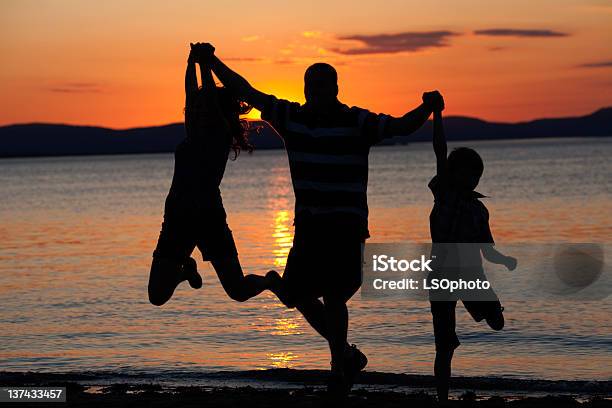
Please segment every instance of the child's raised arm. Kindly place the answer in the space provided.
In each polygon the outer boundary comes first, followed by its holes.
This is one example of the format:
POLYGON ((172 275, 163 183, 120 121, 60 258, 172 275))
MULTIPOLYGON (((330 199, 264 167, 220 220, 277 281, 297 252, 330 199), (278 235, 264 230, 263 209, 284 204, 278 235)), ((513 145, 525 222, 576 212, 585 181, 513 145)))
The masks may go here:
POLYGON ((185 76, 185 93, 186 97, 185 106, 187 110, 190 107, 195 96, 198 90, 198 85, 196 72, 195 65, 195 59, 192 51, 191 50, 188 58, 187 65, 185 76))
POLYGON ((210 64, 200 59, 199 64, 202 83, 202 88, 205 95, 206 100, 212 102, 215 106, 217 105, 216 96, 217 92, 217 88, 213 78, 210 64))
POLYGON ((205 100, 212 117, 223 122, 227 128, 229 126, 219 104, 217 88, 212 73, 211 65, 200 58, 198 62, 199 63, 202 83, 202 88, 205 100))
POLYGON ((435 110, 433 116, 433 146, 436 157, 436 172, 438 176, 446 175, 447 167, 447 145, 443 127, 442 114, 441 110, 435 110))

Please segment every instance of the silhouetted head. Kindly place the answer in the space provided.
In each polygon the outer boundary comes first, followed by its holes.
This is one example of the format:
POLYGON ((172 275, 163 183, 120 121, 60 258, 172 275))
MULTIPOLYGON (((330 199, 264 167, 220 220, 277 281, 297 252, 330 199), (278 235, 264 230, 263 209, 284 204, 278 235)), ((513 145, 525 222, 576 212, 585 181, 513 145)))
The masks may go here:
POLYGON ((337 103, 338 87, 338 79, 336 70, 330 65, 326 63, 316 63, 307 68, 304 77, 304 90, 306 102, 315 108, 325 108, 337 103))
POLYGON ((448 168, 451 179, 454 185, 461 190, 471 191, 475 189, 479 182, 484 170, 484 164, 479 154, 473 149, 465 147, 460 147, 453 150, 448 157, 448 168))
POLYGON ((251 110, 251 106, 240 100, 225 87, 217 87, 216 92, 217 100, 222 116, 221 118, 216 117, 212 114, 215 110, 205 104, 207 100, 204 89, 199 89, 194 99, 193 106, 190 112, 196 116, 192 118, 193 122, 218 121, 217 125, 222 125, 228 127, 229 143, 234 152, 234 160, 242 149, 252 152, 253 148, 248 139, 249 127, 247 121, 240 118, 240 115, 245 115, 251 110))

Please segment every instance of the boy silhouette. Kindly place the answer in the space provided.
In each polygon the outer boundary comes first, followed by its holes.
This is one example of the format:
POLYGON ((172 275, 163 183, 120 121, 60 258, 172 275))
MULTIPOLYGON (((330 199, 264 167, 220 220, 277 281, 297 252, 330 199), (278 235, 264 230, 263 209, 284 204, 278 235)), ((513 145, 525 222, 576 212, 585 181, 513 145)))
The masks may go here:
MULTIPOLYGON (((430 229, 433 246, 432 256, 435 260, 433 270, 429 277, 443 277, 447 278, 473 276, 486 280, 482 266, 482 256, 490 262, 504 265, 510 270, 515 269, 517 262, 515 258, 503 255, 494 248, 494 242, 489 223, 489 212, 480 199, 486 197, 474 190, 478 184, 484 170, 483 160, 475 150, 465 147, 454 149, 447 158, 447 145, 443 129, 442 116, 443 104, 434 107, 433 132, 433 146, 436 157, 436 174, 428 185, 434 195, 434 205, 430 215, 430 229)), ((431 291, 430 296, 436 351, 434 369, 438 398, 442 403, 448 400, 449 381, 451 374, 451 363, 454 351, 460 344, 455 329, 455 310, 458 297, 449 296, 441 291, 431 291)), ((503 308, 491 288, 482 298, 487 300, 461 300, 475 321, 485 320, 492 329, 497 331, 502 329, 504 325, 503 308)))

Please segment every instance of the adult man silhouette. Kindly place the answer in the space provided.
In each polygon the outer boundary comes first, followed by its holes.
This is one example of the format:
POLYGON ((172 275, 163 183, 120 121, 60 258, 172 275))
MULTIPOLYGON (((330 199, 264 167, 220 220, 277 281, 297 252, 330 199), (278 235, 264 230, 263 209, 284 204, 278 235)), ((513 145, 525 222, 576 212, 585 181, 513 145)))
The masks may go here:
MULTIPOLYGON (((332 372, 329 384, 330 391, 344 393, 350 389, 354 377, 367 363, 366 355, 347 343, 348 317, 347 302, 361 286, 362 245, 369 236, 367 199, 368 157, 370 147, 388 137, 411 134, 425 123, 435 107, 443 105, 443 98, 437 91, 424 93, 422 104, 401 117, 378 114, 356 107, 350 108, 338 100, 337 71, 329 64, 317 63, 307 68, 304 78, 304 91, 307 102, 303 105, 283 100, 255 89, 241 76, 226 66, 214 53, 214 46, 200 43, 202 53, 208 53, 212 70, 229 90, 262 112, 262 118, 273 126, 285 142, 295 196, 295 236, 283 276, 279 277, 275 292, 287 306, 297 308, 316 331, 328 341, 330 347, 332 372)), ((275 271, 270 271, 271 276, 277 275, 275 271)))

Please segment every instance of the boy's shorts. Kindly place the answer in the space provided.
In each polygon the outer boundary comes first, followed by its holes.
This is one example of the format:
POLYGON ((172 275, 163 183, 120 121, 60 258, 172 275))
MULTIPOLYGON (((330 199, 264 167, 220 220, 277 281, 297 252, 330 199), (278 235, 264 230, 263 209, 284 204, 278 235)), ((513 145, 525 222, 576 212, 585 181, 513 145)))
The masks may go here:
POLYGON ((361 238, 340 236, 323 236, 320 230, 306 226, 298 226, 296 230, 293 245, 289 253, 283 277, 287 292, 287 306, 292 307, 305 300, 310 300, 328 296, 340 297, 344 301, 348 301, 361 285, 362 277, 363 249, 364 242, 361 238))
POLYGON ((224 208, 207 209, 198 211, 176 203, 169 199, 166 204, 164 219, 156 248, 152 256, 174 259, 181 263, 190 256, 196 246, 200 250, 204 261, 211 261, 236 257, 237 251, 232 233, 227 224, 224 208))
MULTIPOLYGON (((456 321, 455 310, 457 301, 430 301, 433 322, 436 351, 451 351, 457 348, 461 344, 456 333, 456 321)), ((475 321, 479 322, 488 317, 496 316, 502 313, 503 309, 499 301, 462 301, 463 305, 475 321)))

